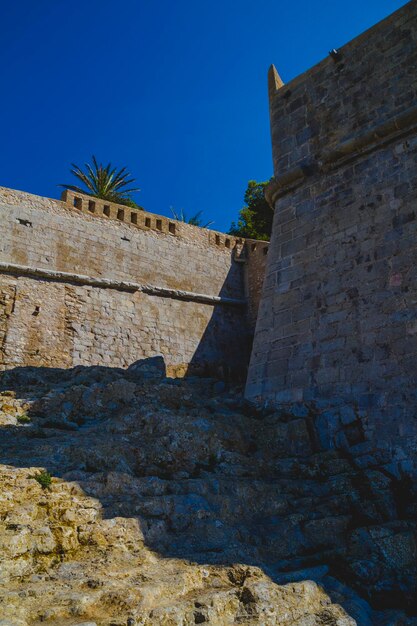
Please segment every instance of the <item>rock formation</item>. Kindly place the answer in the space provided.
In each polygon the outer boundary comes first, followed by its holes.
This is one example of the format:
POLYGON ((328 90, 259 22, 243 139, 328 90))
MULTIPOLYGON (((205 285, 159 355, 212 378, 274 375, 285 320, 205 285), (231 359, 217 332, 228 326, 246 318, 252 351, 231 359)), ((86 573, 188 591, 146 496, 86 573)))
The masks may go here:
POLYGON ((313 418, 303 405, 293 405, 292 410, 268 412, 242 400, 238 390, 226 388, 224 383, 205 378, 166 379, 162 362, 151 358, 125 369, 80 366, 70 370, 22 367, 2 373, 0 403, 0 481, 0 626, 71 626, 84 623, 109 626, 213 624, 325 626, 415 625, 417 621, 399 610, 415 611, 416 574, 415 503, 411 484, 396 482, 376 469, 363 470, 343 452, 320 450, 310 423, 313 418))

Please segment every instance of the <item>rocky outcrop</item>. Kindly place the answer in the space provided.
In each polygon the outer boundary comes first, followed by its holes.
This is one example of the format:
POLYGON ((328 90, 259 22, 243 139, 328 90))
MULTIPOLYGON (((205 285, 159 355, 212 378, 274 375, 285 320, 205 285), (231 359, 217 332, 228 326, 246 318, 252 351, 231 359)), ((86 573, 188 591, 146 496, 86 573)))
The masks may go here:
POLYGON ((2 373, 0 403, 0 483, 0 626, 70 626, 90 621, 100 626, 225 624, 298 626, 415 625, 417 621, 400 610, 413 611, 416 586, 416 542, 413 486, 373 469, 362 470, 343 452, 321 450, 308 412, 303 406, 269 413, 241 400, 236 390, 228 390, 222 382, 199 378, 182 380, 166 379, 159 360, 148 360, 124 370, 97 367, 66 370, 22 368, 2 373))
POLYGON ((164 559, 146 548, 140 525, 136 519, 118 517, 104 519, 101 505, 97 500, 86 496, 76 483, 54 479, 49 489, 43 489, 31 476, 38 476, 37 471, 3 467, 1 477, 2 498, 0 503, 2 564, 0 602, 1 616, 17 626, 42 622, 49 624, 66 624, 89 620, 100 624, 144 624, 185 624, 208 623, 218 625, 239 623, 286 624, 334 624, 350 626, 354 623, 341 608, 333 605, 323 591, 312 581, 283 586, 275 585, 259 568, 234 565, 227 567, 194 564, 178 559, 164 559))

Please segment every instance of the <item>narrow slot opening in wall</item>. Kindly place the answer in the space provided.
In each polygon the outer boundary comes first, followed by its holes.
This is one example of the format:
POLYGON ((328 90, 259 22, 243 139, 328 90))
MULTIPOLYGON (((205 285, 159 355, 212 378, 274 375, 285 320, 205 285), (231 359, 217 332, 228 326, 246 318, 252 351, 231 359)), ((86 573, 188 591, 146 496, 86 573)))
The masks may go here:
POLYGON ((268 252, 268 247, 264 247, 263 249, 263 253, 265 257, 266 256, 268 252))
POLYGON ((125 220, 124 219, 124 209, 118 209, 117 212, 117 219, 121 221, 125 220))
POLYGON ((82 210, 82 199, 78 197, 74 197, 73 203, 75 208, 82 210))
POLYGON ((138 218, 137 213, 133 212, 131 212, 131 216, 130 217, 131 223, 137 225, 138 221, 138 218))
POLYGON ((251 251, 253 252, 255 251, 257 246, 256 245, 254 242, 252 245, 251 243, 251 251))
POLYGON ((216 245, 220 245, 221 241, 220 243, 220 236, 218 235, 215 236, 215 241, 216 245))
POLYGON ((145 226, 148 228, 152 227, 151 226, 151 219, 149 218, 145 218, 145 226))
POLYGON ((169 223, 169 231, 170 233, 175 235, 176 231, 176 225, 174 223, 170 222, 169 223))
POLYGON ((161 231, 162 231, 162 220, 157 219, 156 222, 156 228, 161 231))
POLYGON ((28 221, 30 220, 19 218, 16 219, 16 220, 18 224, 24 225, 24 226, 28 227, 32 227, 32 222, 28 221))
POLYGON ((226 248, 230 248, 231 244, 231 243, 230 239, 226 238, 225 242, 225 246, 226 248))
POLYGON ((94 201, 90 200, 88 202, 88 209, 91 213, 95 213, 96 205, 96 203, 94 201))
POLYGON ((104 205, 103 208, 103 214, 107 216, 108 217, 110 217, 110 206, 108 205, 104 205))

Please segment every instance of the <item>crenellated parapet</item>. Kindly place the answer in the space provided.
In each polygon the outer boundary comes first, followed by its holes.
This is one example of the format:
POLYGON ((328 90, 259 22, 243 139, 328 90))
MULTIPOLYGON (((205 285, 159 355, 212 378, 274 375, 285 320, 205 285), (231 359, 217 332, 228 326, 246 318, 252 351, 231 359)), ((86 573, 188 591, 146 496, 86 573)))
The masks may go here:
POLYGON ((66 189, 62 195, 61 200, 67 207, 76 209, 80 213, 107 220, 114 220, 145 231, 152 231, 178 237, 196 244, 210 245, 231 250, 241 248, 244 242, 242 238, 238 238, 221 232, 197 226, 146 211, 140 207, 134 208, 103 200, 83 194, 76 193, 66 189))
POLYGON ((71 192, 65 192, 59 201, 0 187, 0 370, 22 365, 65 367, 80 364, 106 364, 114 366, 127 366, 138 359, 163 354, 170 374, 180 376, 189 371, 245 377, 269 242, 246 240, 184 223, 159 215, 71 192))

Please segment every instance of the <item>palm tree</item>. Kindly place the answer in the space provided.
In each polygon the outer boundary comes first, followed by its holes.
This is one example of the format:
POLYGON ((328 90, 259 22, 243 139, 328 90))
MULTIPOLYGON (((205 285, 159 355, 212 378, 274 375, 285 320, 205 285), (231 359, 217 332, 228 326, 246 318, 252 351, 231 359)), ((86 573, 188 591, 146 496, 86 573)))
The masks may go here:
POLYGON ((71 173, 87 187, 86 189, 73 185, 62 184, 58 185, 69 190, 125 205, 140 208, 132 199, 129 194, 140 190, 137 188, 124 188, 135 181, 127 171, 125 166, 119 170, 110 163, 105 167, 98 163, 94 155, 92 157, 93 166, 85 162, 85 172, 79 166, 72 164, 71 173))
POLYGON ((203 223, 202 217, 202 211, 198 211, 193 217, 187 218, 185 213, 182 208, 178 214, 171 206, 171 211, 175 220, 187 223, 191 225, 197 226, 203 228, 207 228, 215 222, 213 220, 206 222, 208 223, 203 223))

